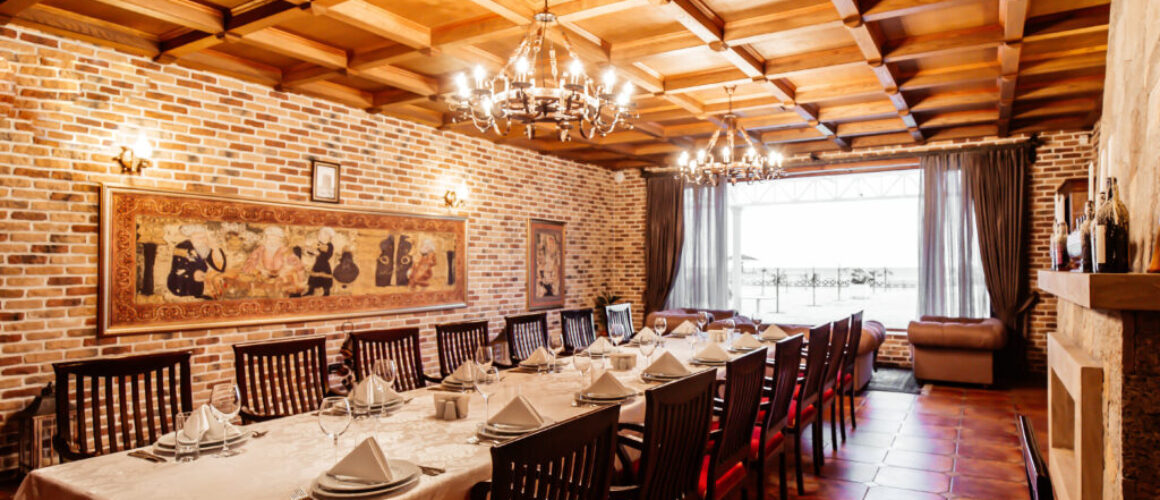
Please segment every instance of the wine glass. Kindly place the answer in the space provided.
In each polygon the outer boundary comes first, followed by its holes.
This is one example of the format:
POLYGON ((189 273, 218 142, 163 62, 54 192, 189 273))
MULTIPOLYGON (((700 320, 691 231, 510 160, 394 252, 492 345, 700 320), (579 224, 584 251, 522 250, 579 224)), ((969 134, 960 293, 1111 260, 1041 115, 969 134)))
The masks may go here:
POLYGON ((210 404, 215 416, 223 425, 224 433, 222 449, 214 456, 222 458, 235 456, 241 452, 229 449, 229 431, 231 427, 230 423, 239 413, 241 409, 241 399, 239 389, 236 384, 229 382, 215 384, 211 389, 210 404))
POLYGON ((623 341, 626 334, 626 329, 624 325, 619 323, 615 323, 609 327, 609 338, 614 346, 618 346, 623 341))
POLYGON ((583 386, 588 373, 592 365, 592 359, 590 354, 586 352, 581 352, 575 354, 572 358, 573 366, 581 373, 581 386, 583 386))
POLYGON ((352 419, 352 411, 348 400, 344 397, 328 397, 323 399, 322 403, 318 411, 318 421, 321 431, 332 440, 334 452, 334 463, 338 462, 338 439, 350 426, 352 419))
POLYGON ((651 357, 657 348, 658 339, 654 337, 647 338, 641 338, 639 341, 639 348, 642 354, 646 355, 646 364, 651 364, 651 357))
POLYGON ((398 370, 396 362, 388 356, 380 359, 376 360, 372 368, 374 374, 381 378, 386 383, 388 387, 394 388, 394 384, 398 376, 398 370))
POLYGON ((735 323, 733 319, 728 319, 723 322, 723 327, 724 339, 722 339, 722 343, 732 343, 733 337, 735 330, 735 323))
POLYGON ((697 312, 697 319, 698 329, 702 331, 706 328, 709 322, 709 318, 708 313, 704 311, 697 312))
POLYGON ((552 354, 553 358, 551 367, 551 371, 555 372, 558 358, 564 349, 563 335, 556 333, 549 335, 548 342, 548 346, 549 350, 552 354))
POLYGON ((490 417, 489 399, 495 392, 499 378, 499 373, 497 368, 493 367, 488 367, 485 369, 481 368, 474 371, 474 385, 475 389, 485 401, 485 423, 490 417))
POLYGON ((667 322, 666 318, 658 316, 654 321, 654 329, 655 333, 659 336, 665 334, 667 329, 667 322))
POLYGON ((484 370, 491 368, 494 361, 494 355, 491 346, 481 346, 476 349, 474 360, 479 367, 484 370))

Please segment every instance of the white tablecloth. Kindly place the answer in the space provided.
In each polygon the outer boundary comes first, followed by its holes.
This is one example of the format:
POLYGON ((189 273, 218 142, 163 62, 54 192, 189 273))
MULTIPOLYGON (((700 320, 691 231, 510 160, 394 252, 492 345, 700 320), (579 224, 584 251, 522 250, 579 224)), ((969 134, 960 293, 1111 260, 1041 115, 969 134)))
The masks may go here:
MULTIPOLYGON (((312 480, 334 464, 335 455, 329 438, 323 435, 314 415, 304 414, 248 426, 254 430, 270 430, 266 436, 246 442, 240 455, 228 458, 204 456, 192 463, 152 463, 120 453, 35 470, 22 482, 15 499, 172 499, 251 500, 270 499, 285 500, 298 488, 308 491, 312 480)), ((466 443, 484 419, 484 403, 480 395, 472 394, 468 418, 456 421, 437 420, 434 416, 433 390, 421 389, 403 394, 415 399, 382 422, 372 419, 355 421, 340 440, 340 456, 371 435, 376 437, 389 457, 446 469, 446 473, 435 476, 422 476, 417 486, 393 499, 465 498, 474 483, 491 479, 490 447, 466 443)), ((569 364, 563 373, 541 375, 508 371, 501 383, 508 386, 518 384, 520 393, 529 398, 545 417, 558 421, 594 410, 590 407, 572 407, 573 394, 580 389, 581 375, 569 364)), ((639 375, 645 359, 639 355, 636 370, 613 373, 628 386, 640 391, 657 384, 642 383, 639 375)), ((643 421, 644 396, 622 405, 621 422, 643 421)), ((682 360, 689 358, 690 348, 683 340, 669 339, 665 347, 682 360)))

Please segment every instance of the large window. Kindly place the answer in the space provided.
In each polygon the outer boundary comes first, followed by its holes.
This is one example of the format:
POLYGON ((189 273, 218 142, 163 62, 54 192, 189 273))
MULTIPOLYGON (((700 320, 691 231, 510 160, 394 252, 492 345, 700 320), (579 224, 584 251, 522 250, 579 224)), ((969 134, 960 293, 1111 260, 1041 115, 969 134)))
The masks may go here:
POLYGON ((833 320, 863 309, 867 318, 881 321, 889 328, 902 328, 917 315, 922 172, 916 169, 885 172, 808 177, 730 186, 728 200, 730 307, 767 322, 812 324, 833 320))

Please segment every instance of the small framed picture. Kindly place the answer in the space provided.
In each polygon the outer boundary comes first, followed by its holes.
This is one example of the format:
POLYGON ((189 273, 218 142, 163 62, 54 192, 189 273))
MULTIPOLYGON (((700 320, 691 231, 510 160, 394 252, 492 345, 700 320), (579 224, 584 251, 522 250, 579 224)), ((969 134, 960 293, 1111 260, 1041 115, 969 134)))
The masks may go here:
POLYGON ((312 160, 312 181, 311 200, 316 202, 339 203, 340 199, 340 164, 316 160, 312 160))

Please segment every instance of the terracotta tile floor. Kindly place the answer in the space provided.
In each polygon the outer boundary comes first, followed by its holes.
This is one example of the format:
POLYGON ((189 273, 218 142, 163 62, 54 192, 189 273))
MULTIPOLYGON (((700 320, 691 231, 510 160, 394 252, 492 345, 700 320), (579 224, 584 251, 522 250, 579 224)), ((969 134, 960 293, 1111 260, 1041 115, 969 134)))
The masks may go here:
MULTIPOLYGON (((1027 491, 1015 421, 1016 413, 1029 415, 1042 444, 1046 443, 1046 389, 1043 383, 1029 383, 1025 386, 1001 390, 987 390, 954 386, 931 385, 920 395, 869 391, 856 398, 858 429, 851 432, 847 426, 847 441, 834 451, 830 442, 829 421, 825 422, 825 461, 822 478, 813 477, 808 438, 805 442, 802 459, 806 462, 805 496, 796 495, 792 464, 789 470, 790 498, 811 499, 903 500, 916 499, 1026 499, 1027 491)), ((766 498, 776 499, 778 494, 775 460, 768 468, 766 498)))

